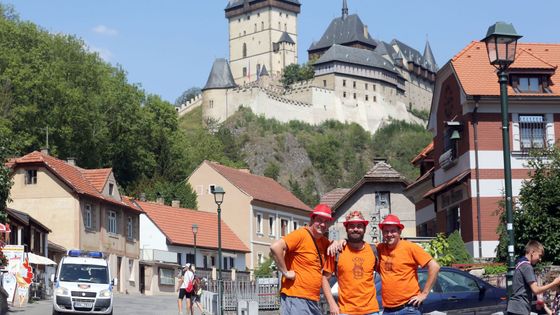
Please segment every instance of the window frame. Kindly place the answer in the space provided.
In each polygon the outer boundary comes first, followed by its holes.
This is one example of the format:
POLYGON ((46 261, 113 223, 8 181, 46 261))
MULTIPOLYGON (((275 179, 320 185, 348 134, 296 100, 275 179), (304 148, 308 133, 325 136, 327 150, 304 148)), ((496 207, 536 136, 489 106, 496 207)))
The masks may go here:
POLYGON ((28 185, 36 185, 38 181, 37 176, 37 169, 26 169, 25 172, 25 184, 28 185))
POLYGON ((93 229, 93 216, 91 204, 85 204, 84 207, 84 227, 87 229, 93 229))
POLYGON ((114 210, 108 210, 107 213, 108 218, 107 222, 108 224, 107 229, 107 233, 112 234, 118 234, 118 221, 117 212, 114 210), (114 227, 114 232, 113 230, 114 227))
POLYGON ((127 216, 127 239, 129 240, 133 240, 134 236, 134 232, 133 234, 134 228, 134 221, 132 216, 127 216))

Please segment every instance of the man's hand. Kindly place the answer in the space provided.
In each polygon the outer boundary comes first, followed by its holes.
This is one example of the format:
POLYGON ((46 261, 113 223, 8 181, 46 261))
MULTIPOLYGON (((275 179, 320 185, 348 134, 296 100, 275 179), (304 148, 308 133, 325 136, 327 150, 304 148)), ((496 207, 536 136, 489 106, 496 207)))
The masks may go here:
POLYGON ((338 253, 342 251, 346 244, 346 240, 345 239, 343 240, 336 240, 331 243, 327 250, 327 254, 330 256, 334 256, 338 253))
POLYGON ((408 302, 408 304, 417 307, 419 307, 426 298, 427 298, 428 294, 423 293, 419 293, 419 294, 411 298, 408 302))
POLYGON ((335 303, 332 304, 332 306, 329 302, 329 315, 339 315, 340 313, 340 311, 338 305, 335 303))
POLYGON ((285 278, 290 280, 294 280, 296 276, 295 271, 291 270, 290 270, 286 272, 282 272, 282 274, 285 278))
POLYGON ((559 276, 553 280, 553 283, 558 286, 559 284, 560 286, 560 276, 559 276))

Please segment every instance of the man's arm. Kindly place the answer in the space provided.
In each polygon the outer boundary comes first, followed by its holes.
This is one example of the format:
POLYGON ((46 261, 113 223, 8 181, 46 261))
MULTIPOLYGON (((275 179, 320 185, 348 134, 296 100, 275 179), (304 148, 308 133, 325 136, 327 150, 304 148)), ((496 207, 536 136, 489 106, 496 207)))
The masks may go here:
POLYGON ((532 282, 530 285, 532 291, 535 295, 540 294, 556 286, 560 285, 560 276, 559 276, 556 278, 550 283, 546 285, 540 286, 535 282, 532 282))
POLYGON ((427 263, 428 272, 428 276, 424 287, 422 291, 417 295, 413 297, 409 300, 409 303, 415 306, 419 306, 427 297, 431 290, 437 278, 437 275, 440 269, 440 265, 433 259, 427 263))
POLYGON ((329 314, 332 315, 338 315, 340 311, 339 310, 338 306, 332 294, 331 289, 329 282, 330 276, 331 278, 331 273, 326 272, 324 271, 322 275, 322 287, 323 293, 329 305, 329 314))
POLYGON ((283 239, 279 239, 270 246, 270 250, 272 257, 276 264, 277 268, 282 274, 282 275, 288 279, 295 279, 295 272, 292 270, 287 270, 284 257, 285 257, 285 253, 287 249, 286 243, 283 239))

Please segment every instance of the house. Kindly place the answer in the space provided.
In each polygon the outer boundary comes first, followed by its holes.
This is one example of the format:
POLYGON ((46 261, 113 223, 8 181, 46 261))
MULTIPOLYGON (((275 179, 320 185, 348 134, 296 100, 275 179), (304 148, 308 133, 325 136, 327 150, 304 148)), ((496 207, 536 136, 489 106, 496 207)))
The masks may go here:
POLYGON ((61 248, 100 251, 107 256, 113 277, 118 278, 118 292, 139 292, 138 281, 139 243, 139 215, 142 211, 122 200, 113 172, 110 168, 102 169, 84 169, 75 165, 75 160, 64 161, 49 155, 47 150, 40 152, 36 151, 11 161, 13 184, 10 192, 11 200, 8 206, 28 214, 52 230, 48 239, 61 248))
POLYGON ((229 167, 208 161, 203 161, 191 175, 188 179, 188 183, 192 186, 197 195, 197 201, 200 211, 216 212, 217 208, 211 191, 214 186, 221 186, 226 192, 221 208, 222 219, 227 224, 250 251, 246 256, 246 264, 248 269, 254 269, 268 257, 270 251, 269 246, 276 240, 307 223, 312 210, 285 188, 271 178, 251 174, 248 170, 242 170, 229 167))
POLYGON ((416 229, 414 205, 403 193, 408 184, 408 180, 384 161, 378 159, 370 170, 350 189, 340 189, 334 190, 322 197, 321 202, 332 203, 332 209, 334 213, 334 223, 329 230, 329 237, 332 239, 339 239, 347 237, 343 224, 346 215, 352 211, 359 210, 370 223, 366 229, 365 241, 376 243, 382 240, 381 233, 378 228, 378 224, 383 218, 389 214, 394 214, 398 216, 405 227, 402 234, 403 237, 409 237, 416 236, 416 229), (334 198, 339 197, 335 202, 334 198))
MULTIPOLYGON (((420 155, 415 163, 424 166, 424 173, 409 189, 417 204, 417 224, 422 232, 438 232, 449 233, 459 230, 469 252, 475 257, 489 258, 494 257, 499 238, 496 230, 499 223, 498 204, 503 198, 504 182, 500 92, 496 70, 489 62, 484 42, 473 41, 450 60, 437 74, 435 90, 428 127, 433 134, 433 148, 420 155)), ((560 81, 560 74, 557 69, 560 62, 560 44, 518 43, 515 62, 510 66, 507 92, 509 96, 509 130, 510 134, 512 187, 513 197, 518 195, 523 181, 528 178, 527 160, 529 149, 553 147, 560 134, 560 87, 553 83, 560 81)))
MULTIPOLYGON (((146 295, 152 295, 164 292, 176 293, 174 281, 177 269, 187 263, 195 264, 199 275, 214 268, 218 267, 218 232, 217 215, 213 213, 163 205, 157 203, 134 200, 133 202, 145 212, 140 215, 140 227, 142 234, 140 238, 141 254, 140 274, 143 291, 146 295), (196 240, 192 227, 195 223, 197 227, 196 240)), ((222 269, 231 274, 231 270, 246 271, 245 255, 249 250, 222 219, 221 227, 222 239, 222 269)))
POLYGON ((7 220, 9 223, 9 231, 6 236, 5 241, 6 244, 15 245, 26 245, 25 251, 33 253, 42 256, 48 256, 48 236, 51 231, 49 228, 28 214, 17 210, 16 209, 6 208, 7 220))

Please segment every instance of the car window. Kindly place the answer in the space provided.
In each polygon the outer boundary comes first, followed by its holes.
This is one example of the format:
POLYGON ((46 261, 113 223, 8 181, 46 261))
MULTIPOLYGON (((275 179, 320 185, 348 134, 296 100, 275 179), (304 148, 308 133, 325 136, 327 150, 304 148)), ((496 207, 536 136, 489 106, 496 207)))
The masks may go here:
POLYGON ((438 282, 440 286, 443 293, 454 292, 479 292, 479 287, 475 280, 467 276, 457 273, 449 271, 441 271, 438 275, 438 282))

